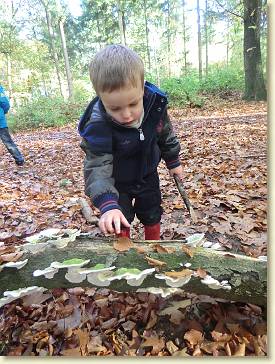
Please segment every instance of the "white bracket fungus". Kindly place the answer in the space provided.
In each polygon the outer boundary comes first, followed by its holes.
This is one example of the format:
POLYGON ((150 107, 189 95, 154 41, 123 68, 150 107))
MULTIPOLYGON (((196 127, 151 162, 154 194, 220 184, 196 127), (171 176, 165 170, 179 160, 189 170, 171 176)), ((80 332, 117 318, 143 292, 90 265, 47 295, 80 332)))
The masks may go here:
POLYGON ((97 286, 102 286, 102 287, 110 285, 110 281, 107 279, 115 273, 111 272, 112 270, 116 268, 115 266, 107 267, 104 266, 104 264, 97 264, 96 266, 89 268, 81 270, 80 272, 81 276, 82 274, 86 276, 89 283, 90 283, 97 286))
POLYGON ((202 245, 202 247, 207 248, 209 248, 215 250, 224 250, 226 249, 219 244, 221 243, 216 243, 208 241, 204 242, 202 245))
POLYGON ((44 275, 47 279, 52 279, 59 269, 67 268, 68 270, 65 276, 66 279, 72 283, 79 283, 83 281, 86 277, 81 276, 78 272, 79 269, 90 262, 90 260, 86 260, 75 258, 67 260, 61 263, 59 262, 52 262, 51 265, 43 270, 37 270, 33 272, 33 276, 37 277, 38 276, 44 275))
POLYGON ((258 256, 258 260, 265 261, 267 261, 267 256, 258 256))
POLYGON ((156 274, 155 277, 159 279, 164 279, 167 285, 171 287, 176 287, 178 288, 186 284, 190 281, 191 277, 195 274, 191 274, 187 276, 177 278, 173 278, 163 274, 156 274))
POLYGON ((164 298, 171 296, 175 293, 179 293, 183 291, 182 290, 178 288, 162 287, 151 287, 147 288, 140 288, 135 292, 143 292, 155 294, 159 294, 164 298))
POLYGON ((58 271, 58 269, 53 267, 48 267, 43 270, 37 270, 33 272, 33 276, 36 277, 43 275, 48 279, 52 279, 54 276, 58 271))
POLYGON ((28 261, 28 259, 23 260, 25 261, 9 262, 8 262, 0 266, 0 272, 3 268, 7 267, 5 268, 15 268, 20 269, 26 265, 28 261))
POLYGON ((215 290, 220 289, 224 289, 231 290, 231 286, 229 285, 227 280, 224 280, 220 282, 209 275, 208 275, 203 279, 202 278, 201 283, 205 284, 210 288, 215 290))
POLYGON ((19 298, 35 293, 42 293, 47 290, 46 288, 42 287, 34 286, 30 286, 32 287, 27 287, 16 290, 10 291, 5 291, 4 294, 5 297, 0 299, 0 307, 1 307, 19 298))
POLYGON ((187 243, 186 244, 193 247, 196 247, 201 245, 203 241, 204 237, 205 234, 203 233, 196 233, 186 238, 187 243))
POLYGON ((126 279, 128 284, 131 286, 137 286, 141 285, 144 279, 153 272, 155 271, 155 268, 146 269, 142 271, 136 268, 120 268, 116 273, 115 271, 115 275, 107 279, 110 281, 124 279, 126 279))
POLYGON ((77 229, 62 229, 50 228, 52 229, 47 229, 40 232, 31 236, 26 238, 27 243, 22 246, 24 250, 33 254, 40 252, 45 250, 46 246, 50 245, 54 245, 58 248, 63 248, 67 246, 71 242, 75 241, 76 237, 80 235, 80 231, 77 229))

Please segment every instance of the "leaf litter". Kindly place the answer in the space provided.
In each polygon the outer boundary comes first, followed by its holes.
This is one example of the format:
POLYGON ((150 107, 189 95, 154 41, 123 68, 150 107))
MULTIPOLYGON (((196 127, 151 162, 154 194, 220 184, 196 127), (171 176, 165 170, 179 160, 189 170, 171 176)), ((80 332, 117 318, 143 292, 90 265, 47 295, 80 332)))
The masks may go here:
MULTIPOLYGON (((8 356, 112 356, 116 355, 145 356, 267 356, 267 328, 265 315, 261 307, 235 302, 227 302, 206 296, 195 296, 183 292, 170 294, 164 298, 156 293, 120 293, 101 288, 90 288, 77 287, 65 290, 61 288, 31 296, 25 296, 4 306, 0 311, 0 354, 8 356)), ((267 125, 265 104, 240 102, 233 107, 211 111, 211 116, 203 109, 198 117, 195 109, 187 111, 171 110, 174 127, 182 145, 181 157, 185 173, 184 186, 198 218, 197 224, 193 223, 163 163, 159 166, 164 211, 161 230, 162 239, 185 239, 192 234, 205 234, 206 240, 219 244, 229 252, 242 253, 254 257, 265 257, 267 249, 267 125)), ((79 138, 73 125, 57 129, 53 128, 17 134, 18 143, 26 155, 26 163, 23 168, 14 166, 10 156, 0 148, 2 155, 0 173, 0 226, 0 253, 2 262, 11 262, 20 259, 13 246, 23 244, 26 237, 47 229, 77 229, 82 232, 88 232, 94 236, 101 236, 98 227, 85 219, 79 199, 85 199, 82 166, 83 153, 79 147, 79 138), (70 139, 70 144, 62 143, 63 138, 70 139)), ((141 225, 135 220, 130 231, 134 239, 143 239, 141 225)), ((168 248, 158 244, 154 248, 160 252, 168 248)), ((99 211, 92 206, 95 219, 99 216, 99 211)), ((194 253, 190 249, 185 251, 190 256, 194 253)), ((123 243, 121 248, 127 250, 127 244, 123 243)), ((200 276, 204 276, 205 272, 199 271, 200 276)))

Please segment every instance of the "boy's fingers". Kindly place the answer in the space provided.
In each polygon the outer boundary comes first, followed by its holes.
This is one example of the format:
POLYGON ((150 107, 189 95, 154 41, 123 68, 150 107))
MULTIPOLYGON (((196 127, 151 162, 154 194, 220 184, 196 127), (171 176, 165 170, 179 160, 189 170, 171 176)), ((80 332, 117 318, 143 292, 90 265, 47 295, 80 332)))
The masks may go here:
POLYGON ((121 223, 120 220, 116 220, 118 219, 114 220, 115 233, 118 234, 120 234, 121 227, 121 223))
POLYGON ((111 221, 107 220, 106 222, 105 220, 105 228, 107 232, 108 233, 112 234, 114 231, 112 219, 111 221))
POLYGON ((121 221, 125 227, 130 227, 130 225, 126 218, 123 216, 122 217, 121 221))

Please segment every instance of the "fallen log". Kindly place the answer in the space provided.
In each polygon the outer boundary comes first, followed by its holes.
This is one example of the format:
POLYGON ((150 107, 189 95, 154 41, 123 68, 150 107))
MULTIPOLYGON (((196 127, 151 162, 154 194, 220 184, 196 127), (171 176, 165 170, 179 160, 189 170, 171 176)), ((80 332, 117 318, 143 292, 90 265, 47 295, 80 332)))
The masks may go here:
POLYGON ((133 241, 132 246, 129 250, 121 252, 113 248, 115 240, 105 238, 101 239, 88 237, 83 234, 66 244, 44 244, 43 249, 36 249, 32 253, 29 249, 30 243, 19 247, 23 254, 20 259, 25 265, 19 269, 5 265, 0 272, 0 297, 7 291, 15 290, 25 287, 36 286, 50 289, 59 287, 66 288, 78 286, 86 287, 93 286, 107 286, 111 289, 119 291, 130 291, 148 287, 178 287, 190 293, 207 295, 232 301, 245 302, 265 306, 267 302, 267 262, 258 259, 211 249, 198 247, 191 249, 187 247, 184 240, 161 241, 133 241), (80 263, 80 259, 84 260, 84 264, 80 263), (59 264, 69 260, 73 260, 66 263, 59 264))

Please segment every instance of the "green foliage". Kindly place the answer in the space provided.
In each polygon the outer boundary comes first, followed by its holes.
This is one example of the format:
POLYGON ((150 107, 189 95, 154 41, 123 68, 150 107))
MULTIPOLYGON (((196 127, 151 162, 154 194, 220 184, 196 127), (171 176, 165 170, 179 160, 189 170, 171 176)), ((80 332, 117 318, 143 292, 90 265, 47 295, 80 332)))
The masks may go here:
POLYGON ((203 100, 201 96, 199 96, 199 92, 200 88, 199 78, 197 72, 191 72, 184 77, 180 78, 166 78, 161 81, 160 88, 166 92, 168 96, 169 102, 171 106, 182 107, 192 104, 192 105, 200 107, 203 105, 203 100))
POLYGON ((12 114, 8 115, 9 127, 13 130, 35 129, 36 128, 44 127, 61 126, 78 120, 87 103, 85 102, 75 102, 69 101, 65 102, 62 98, 57 97, 53 98, 47 97, 41 97, 20 107, 12 114))
POLYGON ((236 67, 230 66, 228 67, 217 64, 210 67, 208 72, 208 76, 202 81, 201 88, 202 92, 218 93, 240 91, 242 92, 244 88, 244 76, 243 69, 236 67))

